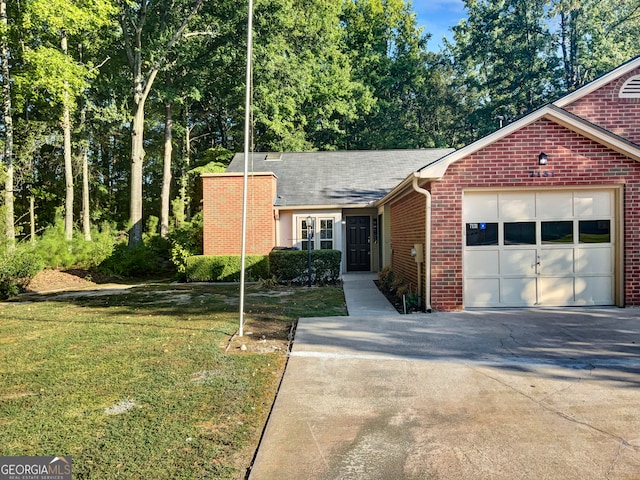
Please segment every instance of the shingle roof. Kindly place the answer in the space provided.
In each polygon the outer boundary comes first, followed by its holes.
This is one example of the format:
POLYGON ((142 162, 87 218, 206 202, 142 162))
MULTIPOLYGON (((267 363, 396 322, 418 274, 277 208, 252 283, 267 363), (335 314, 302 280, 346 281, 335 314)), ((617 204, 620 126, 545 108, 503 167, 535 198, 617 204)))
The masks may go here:
MULTIPOLYGON (((256 152, 249 155, 249 172, 273 172, 278 178, 277 197, 274 202, 274 206, 357 205, 367 204, 381 198, 413 172, 452 152, 454 149, 423 149, 419 150, 349 151, 287 153, 276 155, 256 152), (275 160, 271 157, 281 158, 275 160)), ((244 172, 244 153, 235 155, 226 172, 244 172)))

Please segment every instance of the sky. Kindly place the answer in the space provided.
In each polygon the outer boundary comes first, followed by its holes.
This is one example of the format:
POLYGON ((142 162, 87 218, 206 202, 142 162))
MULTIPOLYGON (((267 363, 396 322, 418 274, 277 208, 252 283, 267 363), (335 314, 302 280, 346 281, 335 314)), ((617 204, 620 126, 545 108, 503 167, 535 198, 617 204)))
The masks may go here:
POLYGON ((452 33, 451 28, 458 23, 461 19, 466 17, 466 13, 464 9, 464 4, 462 0, 412 0, 414 10, 417 14, 418 25, 425 27, 424 31, 432 35, 427 46, 429 50, 438 52, 442 44, 442 37, 445 36, 450 40, 452 39, 452 33))

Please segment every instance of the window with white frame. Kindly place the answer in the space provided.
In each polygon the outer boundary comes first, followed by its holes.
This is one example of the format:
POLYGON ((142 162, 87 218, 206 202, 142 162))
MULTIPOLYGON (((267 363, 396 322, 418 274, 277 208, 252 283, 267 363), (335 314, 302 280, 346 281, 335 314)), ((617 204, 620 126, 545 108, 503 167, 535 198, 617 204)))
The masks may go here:
POLYGON ((320 219, 319 233, 320 249, 334 249, 334 220, 330 218, 326 218, 324 219, 320 219))
POLYGON ((335 235, 335 219, 323 217, 311 217, 312 223, 308 225, 308 217, 300 216, 297 222, 297 232, 298 244, 301 250, 308 250, 308 242, 309 226, 313 236, 311 242, 311 249, 334 249, 335 235))
MULTIPOLYGON (((299 227, 298 229, 299 233, 298 237, 301 241, 301 250, 308 250, 308 242, 309 230, 311 227, 311 232, 313 232, 313 221, 310 225, 307 218, 300 218, 299 222, 299 227)), ((314 243, 312 238, 311 249, 314 249, 314 243)))

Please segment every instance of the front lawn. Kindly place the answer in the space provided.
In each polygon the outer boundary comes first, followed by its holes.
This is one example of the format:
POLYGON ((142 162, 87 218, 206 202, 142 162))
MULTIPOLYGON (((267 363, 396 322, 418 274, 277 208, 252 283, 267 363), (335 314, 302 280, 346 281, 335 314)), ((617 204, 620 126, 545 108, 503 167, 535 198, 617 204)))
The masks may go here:
MULTIPOLYGON (((194 479, 199 478, 242 479, 257 445, 287 358, 282 349, 274 347, 268 355, 250 347, 245 352, 228 343, 238 327, 238 286, 165 285, 141 287, 118 291, 105 290, 96 295, 79 296, 64 294, 28 297, 0 304, 0 455, 72 455, 74 479, 194 479)), ((271 336, 286 337, 292 323, 301 316, 345 315, 344 298, 340 287, 262 289, 257 285, 249 285, 245 303, 246 343, 270 345, 271 336)))

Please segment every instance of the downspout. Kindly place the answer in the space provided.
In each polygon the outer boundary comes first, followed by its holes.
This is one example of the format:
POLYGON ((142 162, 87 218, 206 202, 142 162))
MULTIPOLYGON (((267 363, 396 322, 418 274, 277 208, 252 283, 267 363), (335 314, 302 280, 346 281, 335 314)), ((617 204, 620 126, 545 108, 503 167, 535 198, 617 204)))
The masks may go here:
POLYGON ((274 215, 275 231, 274 246, 281 246, 280 239, 281 235, 280 234, 280 211, 279 209, 274 207, 274 215))
POLYGON ((418 186, 418 177, 415 173, 412 182, 413 189, 426 197, 426 213, 425 236, 425 250, 424 254, 425 266, 425 308, 428 313, 431 313, 432 309, 431 304, 431 215, 432 201, 430 192, 418 186))

